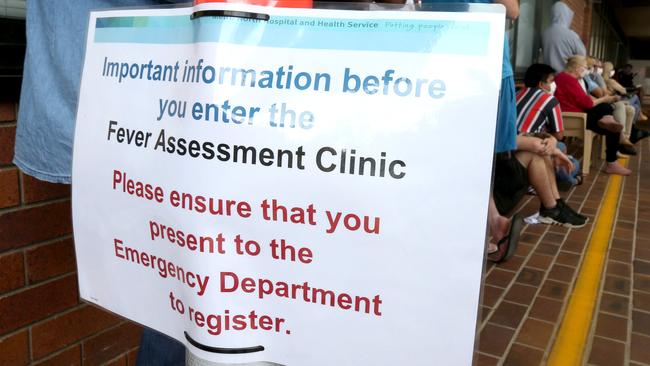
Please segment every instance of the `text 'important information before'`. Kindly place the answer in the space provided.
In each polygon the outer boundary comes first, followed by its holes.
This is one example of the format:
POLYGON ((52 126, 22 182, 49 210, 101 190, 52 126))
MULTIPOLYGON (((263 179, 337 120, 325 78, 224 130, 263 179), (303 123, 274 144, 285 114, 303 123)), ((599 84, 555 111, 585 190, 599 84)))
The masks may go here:
POLYGON ((230 363, 265 362, 296 366, 430 364, 432 360, 447 365, 471 365, 480 287, 495 124, 503 38, 503 14, 498 11, 458 13, 408 12, 370 12, 267 8, 236 4, 205 4, 193 8, 113 10, 91 13, 76 125, 73 167, 73 219, 81 298, 177 339, 202 360, 230 363), (268 22, 218 16, 191 19, 193 11, 209 9, 263 11, 273 19, 268 22), (466 151, 457 149, 456 137, 462 131, 466 151))

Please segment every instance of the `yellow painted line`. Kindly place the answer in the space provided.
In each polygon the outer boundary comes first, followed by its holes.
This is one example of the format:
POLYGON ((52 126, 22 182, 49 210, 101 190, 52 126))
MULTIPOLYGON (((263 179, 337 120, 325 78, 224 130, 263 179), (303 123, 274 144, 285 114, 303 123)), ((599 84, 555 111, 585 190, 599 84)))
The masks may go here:
MULTIPOLYGON (((622 185, 622 176, 616 175, 610 175, 603 202, 594 224, 591 238, 586 249, 585 257, 582 264, 561 325, 553 347, 549 356, 547 366, 583 365, 582 359, 587 341, 599 290, 602 271, 607 253, 622 185)), ((627 159, 619 159, 623 166, 627 166, 627 159)))

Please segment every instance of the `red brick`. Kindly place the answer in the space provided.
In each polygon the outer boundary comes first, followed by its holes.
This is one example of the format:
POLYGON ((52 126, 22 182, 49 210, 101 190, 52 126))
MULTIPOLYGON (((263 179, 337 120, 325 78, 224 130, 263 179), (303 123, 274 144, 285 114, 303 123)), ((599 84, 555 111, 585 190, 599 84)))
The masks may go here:
POLYGON ((4 208, 8 207, 17 206, 20 202, 19 184, 18 175, 18 171, 15 167, 10 169, 0 170, 0 208, 4 208))
POLYGON ((592 346, 588 361, 591 364, 601 366, 620 365, 624 365, 625 353, 625 344, 611 340, 599 337, 593 337, 592 346))
POLYGON ((32 351, 34 359, 42 358, 53 352, 65 347, 91 335, 95 334, 120 322, 120 318, 96 307, 92 306, 83 306, 70 312, 37 325, 32 328, 32 351))
POLYGON ((497 356, 502 356, 511 340, 514 333, 514 330, 488 323, 483 329, 480 334, 479 343, 478 347, 481 352, 497 356))
POLYGON ((94 365, 103 363, 113 359, 118 356, 139 345, 142 328, 134 323, 126 322, 119 326, 87 340, 83 344, 83 364, 94 365))
POLYGON ((540 365, 543 357, 544 352, 543 351, 517 344, 514 344, 511 348, 502 366, 521 366, 536 365, 540 365))
POLYGON ((0 256, 0 294, 22 287, 25 283, 24 272, 24 267, 23 252, 17 252, 10 254, 0 256))
POLYGON ((71 275, 60 279, 24 290, 14 294, 0 298, 0 335, 39 320, 41 320, 51 315, 72 307, 78 303, 78 293, 77 280, 75 275, 71 275))
POLYGON ((497 358, 483 354, 479 353, 475 355, 475 365, 478 366, 497 366, 499 363, 499 358, 497 358))
POLYGON ((127 366, 128 364, 127 356, 125 355, 123 355, 116 359, 105 364, 105 366, 127 366))
POLYGON ((650 362, 650 338, 642 335, 633 333, 631 336, 630 359, 635 361, 647 363, 650 362))
POLYGON ((0 122, 16 121, 16 113, 15 104, 10 102, 0 102, 0 122))
POLYGON ((16 126, 9 125, 7 126, 0 126, 0 165, 4 165, 9 164, 12 162, 14 154, 15 140, 16 126))
POLYGON ((526 313, 527 307, 522 305, 507 302, 503 301, 492 315, 489 321, 495 324, 513 328, 517 328, 526 313))
POLYGON ((28 333, 26 330, 0 340, 0 365, 9 365, 13 366, 26 365, 29 363, 29 356, 28 333))
POLYGON ((70 201, 64 201, 0 214, 0 251, 22 247, 37 242, 55 238, 65 235, 70 234, 72 230, 72 223, 70 201))
POLYGON ((24 198, 23 196, 24 203, 31 203, 45 200, 68 197, 70 196, 70 185, 62 184, 58 184, 42 181, 26 174, 22 174, 23 180, 24 198))
POLYGON ((58 366, 62 365, 69 366, 81 366, 81 346, 82 345, 78 344, 59 353, 54 356, 50 357, 35 364, 35 366, 58 366))
POLYGON ((69 238, 37 247, 26 251, 27 273, 29 283, 33 283, 45 280, 56 276, 75 271, 76 267, 74 244, 73 239, 69 238))

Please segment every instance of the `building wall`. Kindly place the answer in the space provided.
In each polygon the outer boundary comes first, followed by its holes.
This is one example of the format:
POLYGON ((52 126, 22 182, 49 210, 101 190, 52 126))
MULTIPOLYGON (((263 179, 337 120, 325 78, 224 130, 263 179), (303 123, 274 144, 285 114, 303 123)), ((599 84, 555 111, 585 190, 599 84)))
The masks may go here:
POLYGON ((72 229, 70 186, 43 182, 22 173, 12 163, 16 126, 16 103, 2 102, 0 106, 0 365, 134 365, 142 327, 84 302, 79 299, 72 229))
POLYGON ((591 12, 591 6, 589 0, 563 0, 574 12, 574 17, 572 25, 572 29, 580 36, 584 44, 588 47, 589 43, 589 39, 591 30, 591 21, 592 17, 591 12))

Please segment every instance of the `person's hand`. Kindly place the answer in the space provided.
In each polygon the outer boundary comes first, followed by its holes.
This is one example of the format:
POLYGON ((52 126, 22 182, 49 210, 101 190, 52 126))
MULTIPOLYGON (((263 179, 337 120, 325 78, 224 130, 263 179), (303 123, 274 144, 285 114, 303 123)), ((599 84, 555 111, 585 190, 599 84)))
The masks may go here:
POLYGON ((534 152, 539 155, 544 155, 542 156, 549 155, 553 151, 551 145, 550 141, 547 137, 543 139, 537 138, 533 141, 533 152, 534 152))
POLYGON ((613 103, 617 102, 621 99, 620 96, 616 95, 613 95, 608 97, 609 99, 608 103, 613 103))
POLYGON ((554 167, 564 170, 567 174, 574 170, 574 166, 572 162, 561 150, 557 149, 556 150, 553 156, 554 167))

